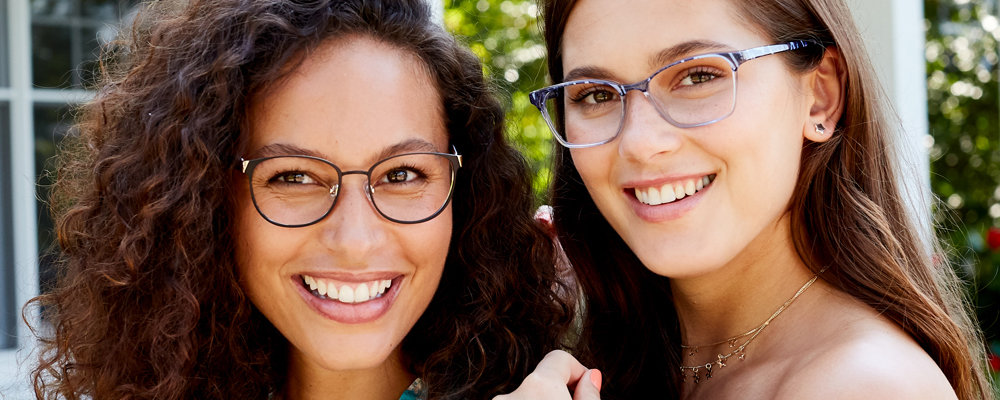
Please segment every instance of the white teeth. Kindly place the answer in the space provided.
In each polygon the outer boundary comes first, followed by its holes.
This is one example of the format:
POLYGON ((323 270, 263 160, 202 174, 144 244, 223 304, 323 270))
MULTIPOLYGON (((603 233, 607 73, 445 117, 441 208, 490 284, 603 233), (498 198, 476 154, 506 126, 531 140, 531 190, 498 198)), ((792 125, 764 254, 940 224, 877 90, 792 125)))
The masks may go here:
POLYGON ((355 294, 354 289, 346 285, 342 285, 339 290, 339 301, 346 303, 355 303, 355 294))
POLYGON ((381 297, 392 284, 392 280, 377 280, 350 285, 336 282, 331 280, 319 278, 319 279, 306 275, 302 275, 302 282, 307 287, 317 296, 325 299, 336 300, 348 304, 365 302, 377 298, 381 297))
MULTIPOLYGON (((661 198, 661 203, 659 204, 672 202, 677 199, 674 191, 672 187, 665 186, 661 192, 662 193, 661 198)), ((657 204, 655 203, 648 203, 651 204, 657 204)))
POLYGON ((659 191, 655 188, 650 188, 647 195, 647 202, 652 203, 661 203, 661 196, 659 191))
POLYGON ((354 297, 355 302, 361 302, 369 300, 371 296, 367 285, 364 283, 362 283, 354 290, 355 294, 355 299, 354 297))
POLYGON ((685 197, 686 195, 684 191, 684 189, 682 185, 675 185, 674 188, 676 199, 681 199, 685 197))
POLYGON ((327 292, 326 296, 330 299, 336 300, 339 299, 338 292, 337 288, 335 283, 329 283, 327 287, 327 292))
POLYGON ((328 287, 327 283, 323 280, 319 280, 317 283, 317 289, 316 289, 319 294, 323 296, 327 295, 328 291, 328 287))
POLYGON ((694 194, 701 190, 712 182, 711 176, 706 176, 696 179, 692 179, 674 183, 668 183, 658 187, 651 187, 643 189, 635 188, 634 193, 637 199, 644 204, 651 205, 658 205, 672 202, 694 194))

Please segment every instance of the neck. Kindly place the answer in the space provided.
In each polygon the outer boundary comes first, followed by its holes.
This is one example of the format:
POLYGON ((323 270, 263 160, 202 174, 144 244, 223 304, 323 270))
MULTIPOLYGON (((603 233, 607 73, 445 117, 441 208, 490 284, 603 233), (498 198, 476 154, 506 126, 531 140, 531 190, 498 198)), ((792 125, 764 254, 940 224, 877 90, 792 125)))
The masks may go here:
POLYGON ((696 276, 671 280, 674 302, 680 322, 683 344, 696 346, 713 343, 741 334, 759 326, 814 275, 798 257, 791 240, 787 214, 762 233, 735 257, 724 265, 707 273, 696 276))
POLYGON ((415 378, 404 366, 402 355, 398 349, 392 353, 388 359, 381 364, 371 368, 350 370, 333 370, 325 368, 292 349, 287 379, 282 390, 282 399, 346 399, 397 400, 415 378))

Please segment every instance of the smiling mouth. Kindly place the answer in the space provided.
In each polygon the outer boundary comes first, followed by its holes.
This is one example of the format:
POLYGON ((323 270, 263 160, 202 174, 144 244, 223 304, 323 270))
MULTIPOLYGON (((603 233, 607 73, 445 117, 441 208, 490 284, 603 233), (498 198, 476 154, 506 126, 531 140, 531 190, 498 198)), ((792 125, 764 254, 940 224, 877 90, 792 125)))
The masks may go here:
POLYGON ((312 277, 308 275, 301 275, 301 284, 315 297, 326 300, 331 300, 347 304, 359 304, 374 300, 382 297, 398 278, 357 283, 352 283, 340 282, 329 279, 312 277))
POLYGON ((653 206, 671 203, 692 195, 711 185, 717 174, 711 174, 696 178, 688 179, 664 184, 660 186, 655 186, 643 188, 633 188, 634 194, 638 201, 644 204, 653 206))

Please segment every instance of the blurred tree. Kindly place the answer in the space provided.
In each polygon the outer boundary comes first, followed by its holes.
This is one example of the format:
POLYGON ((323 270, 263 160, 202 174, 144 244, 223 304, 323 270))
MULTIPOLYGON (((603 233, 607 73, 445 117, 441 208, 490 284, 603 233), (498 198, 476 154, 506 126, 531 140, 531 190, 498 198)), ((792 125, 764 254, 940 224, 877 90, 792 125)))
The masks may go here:
POLYGON ((943 202, 935 212, 935 219, 946 228, 939 233, 952 248, 952 261, 961 274, 971 280, 970 292, 977 309, 979 320, 993 353, 1000 353, 1000 268, 1000 125, 997 70, 1000 21, 997 17, 997 0, 974 1, 964 0, 925 0, 926 50, 930 131, 931 182, 933 191, 943 202))
POLYGON ((528 92, 546 85, 547 79, 544 42, 540 36, 537 0, 444 0, 444 26, 463 41, 483 60, 485 74, 490 77, 503 97, 509 111, 507 115, 508 135, 528 157, 536 174, 534 187, 539 200, 544 199, 551 174, 549 160, 552 149, 551 136, 542 117, 528 99, 528 92))

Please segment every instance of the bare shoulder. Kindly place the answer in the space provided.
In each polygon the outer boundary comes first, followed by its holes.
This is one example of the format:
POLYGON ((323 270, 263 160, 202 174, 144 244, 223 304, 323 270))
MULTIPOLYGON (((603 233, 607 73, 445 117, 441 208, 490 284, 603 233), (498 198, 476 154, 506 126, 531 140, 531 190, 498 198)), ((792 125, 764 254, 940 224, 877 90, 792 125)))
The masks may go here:
POLYGON ((800 358, 785 376, 775 399, 953 399, 957 398, 947 378, 932 358, 904 331, 892 322, 862 305, 834 319, 843 319, 827 326, 829 333, 822 336, 822 341, 814 339, 811 353, 800 358))

